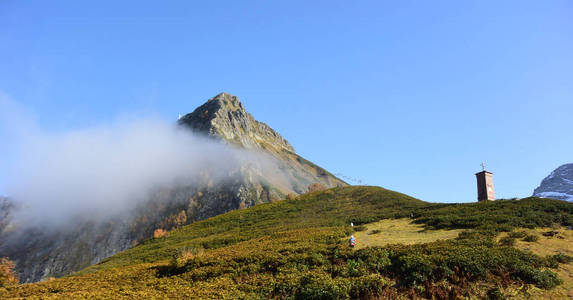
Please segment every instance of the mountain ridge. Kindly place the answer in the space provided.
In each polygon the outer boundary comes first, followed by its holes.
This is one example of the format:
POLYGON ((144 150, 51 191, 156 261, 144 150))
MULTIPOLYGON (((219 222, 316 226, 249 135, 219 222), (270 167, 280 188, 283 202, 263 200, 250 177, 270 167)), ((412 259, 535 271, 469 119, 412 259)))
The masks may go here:
POLYGON ((573 202, 573 163, 568 163, 560 166, 553 171, 546 177, 542 181, 538 187, 534 190, 533 195, 534 196, 549 198, 551 198, 573 202))

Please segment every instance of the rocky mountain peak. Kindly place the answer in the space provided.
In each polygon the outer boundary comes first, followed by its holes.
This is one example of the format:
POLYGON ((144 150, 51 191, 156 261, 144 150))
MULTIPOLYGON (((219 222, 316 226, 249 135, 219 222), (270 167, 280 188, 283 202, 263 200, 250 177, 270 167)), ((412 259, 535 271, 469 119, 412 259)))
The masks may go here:
POLYGON ((179 120, 179 124, 187 126, 195 131, 200 132, 205 134, 248 149, 263 149, 273 153, 278 154, 285 150, 294 153, 295 151, 288 141, 267 125, 254 119, 252 115, 246 111, 238 97, 224 92, 210 99, 191 113, 185 115, 179 120))
POLYGON ((223 92, 208 100, 207 103, 212 102, 217 102, 220 107, 224 107, 229 110, 233 111, 237 110, 241 110, 244 111, 243 105, 242 104, 238 97, 224 92, 223 92))
POLYGON ((539 187, 534 190, 533 196, 558 199, 562 200, 573 201, 573 163, 569 163, 561 166, 556 169, 549 175, 543 179, 539 187))

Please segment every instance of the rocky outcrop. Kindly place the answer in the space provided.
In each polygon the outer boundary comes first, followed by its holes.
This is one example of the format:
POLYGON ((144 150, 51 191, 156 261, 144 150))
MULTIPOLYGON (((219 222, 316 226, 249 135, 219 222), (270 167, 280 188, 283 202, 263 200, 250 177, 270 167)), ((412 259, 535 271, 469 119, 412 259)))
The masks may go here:
POLYGON ((246 112, 242 104, 237 97, 226 93, 220 93, 192 112, 182 117, 178 122, 190 128, 195 131, 219 138, 227 142, 249 149, 259 149, 275 151, 279 152, 283 150, 295 153, 295 151, 288 141, 267 125, 254 119, 250 113, 246 112))
POLYGON ((107 257, 131 247, 142 241, 151 237, 156 229, 167 230, 233 210, 252 206, 261 203, 277 201, 290 195, 306 193, 310 184, 319 184, 326 187, 342 186, 347 184, 325 170, 298 155, 288 141, 267 125, 254 119, 245 109, 237 97, 225 93, 221 93, 178 121, 180 125, 236 148, 245 149, 263 159, 261 164, 247 160, 217 180, 212 180, 213 175, 208 169, 201 173, 201 177, 192 183, 169 186, 156 187, 146 200, 141 201, 126 214, 111 216, 104 222, 92 222, 81 217, 65 228, 46 229, 38 227, 17 230, 1 231, 0 256, 9 256, 15 263, 21 281, 26 282, 38 281, 52 276, 63 276, 99 262, 107 257))
MULTIPOLYGON (((254 119, 252 115, 246 111, 238 97, 225 93, 220 93, 192 112, 182 117, 178 123, 195 131, 225 142, 235 146, 260 152, 271 155, 276 165, 275 174, 267 174, 253 181, 260 182, 266 182, 269 187, 274 187, 270 191, 273 197, 283 198, 290 193, 300 194, 307 191, 309 184, 316 183, 322 184, 328 187, 342 186, 347 184, 325 170, 296 154, 295 150, 287 140, 267 125, 254 119)), ((246 177, 251 177, 259 172, 245 165, 242 171, 246 177)), ((271 199, 263 199, 263 203, 271 199)))
POLYGON ((543 179, 539 187, 534 190, 533 196, 548 198, 551 198, 569 201, 573 201, 573 163, 565 164, 559 167, 552 172, 547 177, 543 179))

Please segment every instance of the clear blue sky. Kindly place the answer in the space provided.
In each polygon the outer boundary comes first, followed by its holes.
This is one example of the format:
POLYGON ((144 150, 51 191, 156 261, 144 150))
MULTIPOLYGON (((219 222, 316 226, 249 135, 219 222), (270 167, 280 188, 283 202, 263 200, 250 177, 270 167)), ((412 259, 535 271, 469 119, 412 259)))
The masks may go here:
MULTIPOLYGON (((237 94, 254 117, 269 124, 291 142, 299 154, 335 173, 340 173, 434 202, 467 202, 476 200, 475 176, 483 160, 494 173, 497 197, 528 197, 544 176, 561 164, 573 161, 573 1, 156 1, 35 1, 1 0, 0 5, 0 91, 35 114, 42 129, 58 132, 106 123, 125 113, 152 112, 175 120, 178 113, 187 113, 221 91, 237 94)), ((1 170, 11 160, 8 135, 0 136, 0 186, 10 175, 1 170)))

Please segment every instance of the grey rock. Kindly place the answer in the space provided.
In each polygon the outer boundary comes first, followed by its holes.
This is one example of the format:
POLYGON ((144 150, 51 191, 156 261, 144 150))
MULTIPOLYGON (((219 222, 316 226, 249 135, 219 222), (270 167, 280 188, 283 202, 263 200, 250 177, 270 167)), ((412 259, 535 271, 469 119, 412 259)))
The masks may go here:
POLYGON ((220 93, 192 112, 182 117, 178 122, 183 125, 187 126, 196 132, 200 132, 211 136, 220 138, 225 141, 249 149, 258 149, 279 151, 284 150, 295 153, 295 151, 288 141, 267 125, 254 119, 250 113, 246 112, 242 104, 237 97, 226 93, 220 93))

